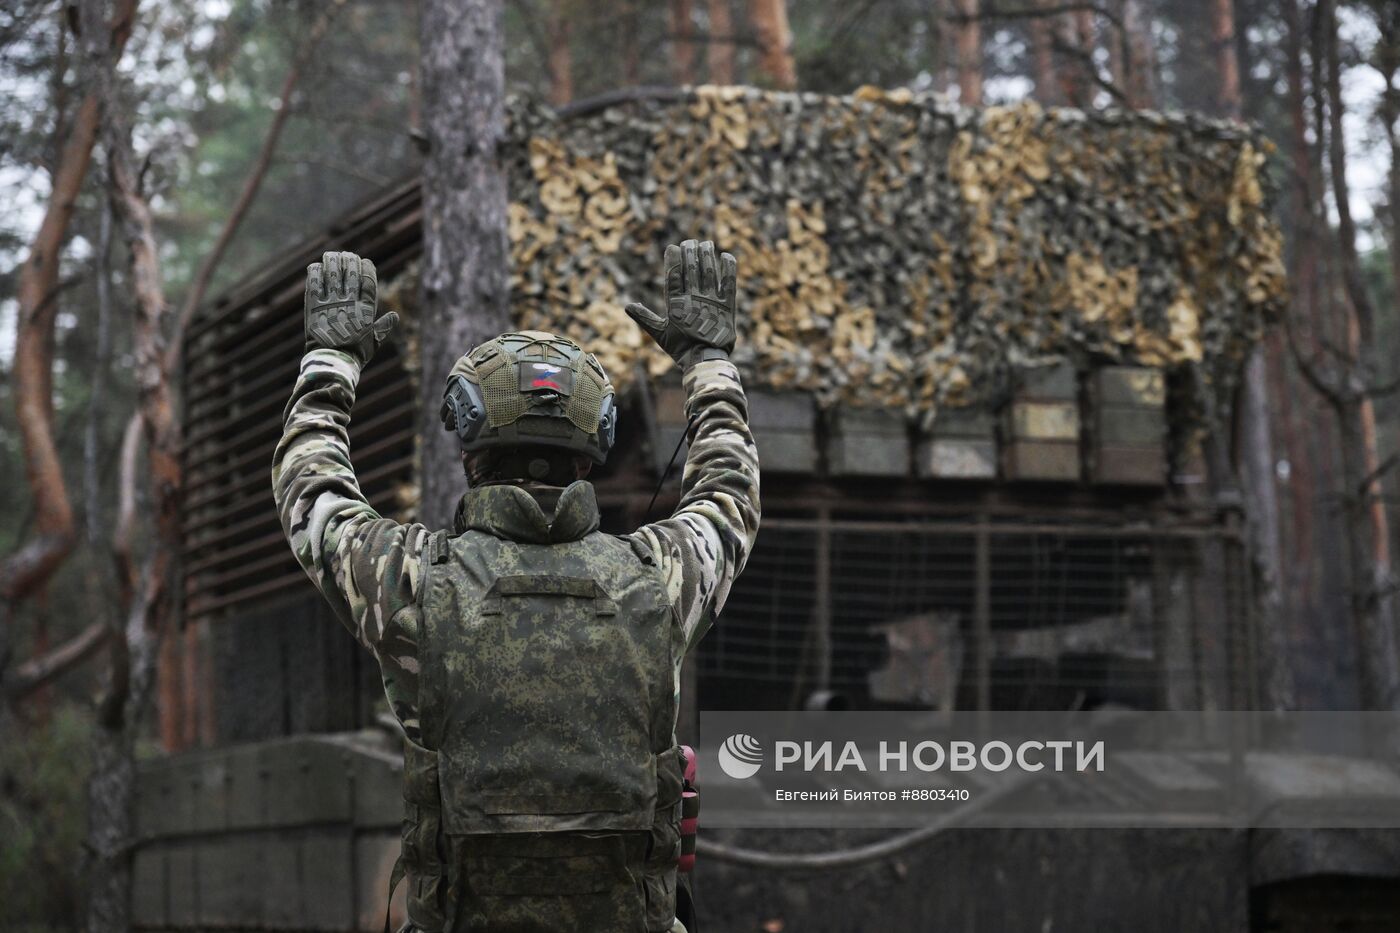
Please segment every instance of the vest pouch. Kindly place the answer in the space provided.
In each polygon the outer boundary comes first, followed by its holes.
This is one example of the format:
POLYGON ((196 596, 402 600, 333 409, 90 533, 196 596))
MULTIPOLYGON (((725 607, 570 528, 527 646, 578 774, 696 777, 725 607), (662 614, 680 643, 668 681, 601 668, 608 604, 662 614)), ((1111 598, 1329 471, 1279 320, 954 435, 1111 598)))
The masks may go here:
POLYGON ((405 813, 402 825, 402 864, 407 884, 407 912, 414 926, 425 933, 440 933, 446 926, 448 885, 446 881, 448 846, 443 832, 437 754, 406 739, 404 746, 404 793, 405 813))
POLYGON ((644 933, 638 923, 642 913, 641 893, 628 866, 640 860, 647 841, 642 834, 548 834, 450 837, 461 890, 453 931, 618 931, 622 933, 644 933))
POLYGON ((681 846, 681 807, 683 784, 683 757, 680 747, 675 747, 657 757, 657 803, 648 842, 648 852, 642 880, 646 901, 646 921, 648 931, 669 931, 676 914, 677 878, 676 868, 681 846))
POLYGON ((657 788, 657 737, 670 731, 672 682, 670 612, 653 580, 641 579, 609 591, 592 576, 557 573, 520 573, 497 576, 484 588, 449 590, 455 571, 451 564, 439 576, 445 599, 438 605, 435 594, 428 613, 431 647, 425 667, 425 736, 440 755, 444 831, 451 836, 573 832, 635 832, 644 836, 650 831, 657 788), (630 611, 620 613, 619 595, 630 611))

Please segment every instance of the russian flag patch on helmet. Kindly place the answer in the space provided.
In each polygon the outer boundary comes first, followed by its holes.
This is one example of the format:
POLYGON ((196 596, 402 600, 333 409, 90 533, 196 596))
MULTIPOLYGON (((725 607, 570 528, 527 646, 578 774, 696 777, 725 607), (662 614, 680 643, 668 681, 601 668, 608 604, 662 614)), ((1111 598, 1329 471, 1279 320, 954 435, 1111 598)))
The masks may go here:
POLYGON ((522 392, 549 392, 563 396, 572 396, 574 374, 571 368, 539 361, 521 360, 519 364, 519 387, 522 392))

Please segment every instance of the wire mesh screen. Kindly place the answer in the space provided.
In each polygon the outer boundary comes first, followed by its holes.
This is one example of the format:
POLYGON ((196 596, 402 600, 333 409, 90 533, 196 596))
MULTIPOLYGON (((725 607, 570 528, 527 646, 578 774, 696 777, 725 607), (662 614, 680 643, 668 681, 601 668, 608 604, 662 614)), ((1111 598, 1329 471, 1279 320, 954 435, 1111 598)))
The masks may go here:
POLYGON ((1226 528, 1109 528, 1093 525, 955 520, 887 523, 819 518, 769 521, 721 616, 699 650, 702 702, 706 708, 793 708, 807 705, 868 707, 1062 709, 1118 704, 1138 708, 1249 707, 1254 691, 1253 637, 1240 543, 1226 528))

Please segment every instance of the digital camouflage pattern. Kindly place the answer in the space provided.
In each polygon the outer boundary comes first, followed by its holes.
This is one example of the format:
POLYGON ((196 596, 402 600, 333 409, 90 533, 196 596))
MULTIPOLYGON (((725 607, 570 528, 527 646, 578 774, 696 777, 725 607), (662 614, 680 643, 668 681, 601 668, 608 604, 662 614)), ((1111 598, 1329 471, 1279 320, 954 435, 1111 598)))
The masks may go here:
POLYGON ((463 500, 456 536, 434 535, 429 542, 422 610, 420 703, 424 746, 437 751, 442 832, 455 862, 449 874, 460 895, 439 912, 456 915, 455 929, 534 929, 525 921, 547 915, 553 928, 669 931, 675 914, 675 869, 679 855, 682 766, 673 735, 676 715, 675 661, 683 652, 685 635, 649 555, 627 539, 601 533, 592 486, 577 481, 559 493, 550 515, 533 494, 512 484, 471 489, 463 500))
POLYGON ((420 702, 424 746, 439 751, 445 827, 450 834, 470 834, 649 829, 656 788, 656 758, 670 751, 675 721, 674 660, 683 652, 683 637, 658 575, 626 539, 602 533, 591 484, 576 481, 561 493, 552 520, 532 494, 515 485, 493 485, 470 490, 463 501, 461 534, 430 545, 422 613, 420 702))

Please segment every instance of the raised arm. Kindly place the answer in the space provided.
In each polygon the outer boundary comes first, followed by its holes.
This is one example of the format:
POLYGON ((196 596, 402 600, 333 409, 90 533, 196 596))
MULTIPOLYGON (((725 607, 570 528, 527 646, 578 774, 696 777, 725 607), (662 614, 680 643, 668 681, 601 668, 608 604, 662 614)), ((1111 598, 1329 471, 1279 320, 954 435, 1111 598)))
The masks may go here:
POLYGON ((666 576, 669 593, 686 632, 688 648, 696 643, 722 608, 756 538, 760 515, 758 455, 747 422, 747 406, 738 371, 728 357, 736 340, 737 263, 727 252, 717 256, 713 243, 690 240, 666 250, 666 315, 660 315, 635 302, 626 312, 682 366, 686 396, 688 452, 679 504, 671 518, 645 526, 633 534, 634 543, 655 561, 666 576))
POLYGON ((416 731, 416 618, 415 597, 420 574, 420 556, 427 534, 422 525, 404 525, 380 517, 363 497, 351 465, 347 430, 360 372, 397 321, 396 313, 375 319, 377 279, 373 264, 351 253, 325 253, 321 262, 309 266, 305 296, 306 344, 299 375, 284 414, 284 433, 276 448, 272 468, 273 490, 283 529, 300 564, 347 628, 381 660, 387 696, 409 733, 416 731))

